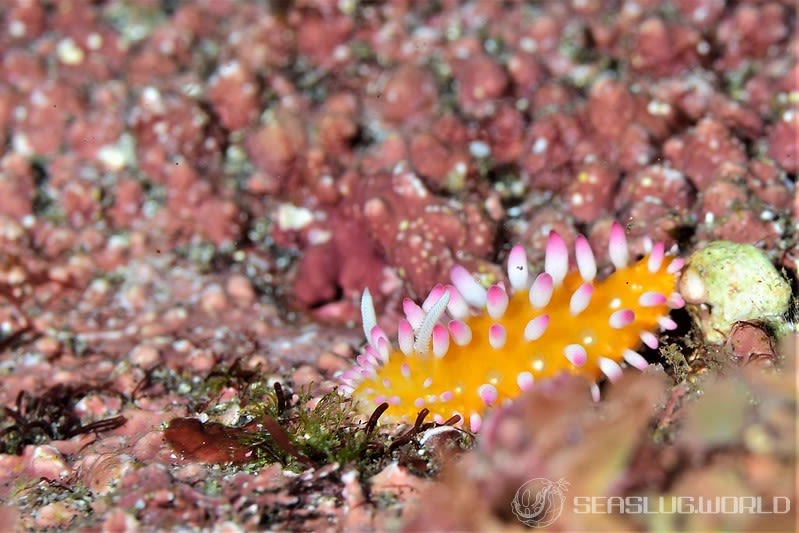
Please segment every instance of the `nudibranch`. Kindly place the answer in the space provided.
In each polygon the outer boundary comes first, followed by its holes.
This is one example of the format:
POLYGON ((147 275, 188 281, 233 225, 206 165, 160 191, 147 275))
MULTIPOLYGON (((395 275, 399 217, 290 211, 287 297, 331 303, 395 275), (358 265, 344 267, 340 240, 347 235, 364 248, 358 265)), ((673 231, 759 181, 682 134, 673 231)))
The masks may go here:
POLYGON ((532 279, 525 250, 520 244, 513 247, 509 255, 507 269, 510 291, 501 281, 485 289, 464 267, 457 265, 451 269, 451 284, 434 287, 421 306, 406 298, 403 302, 405 317, 399 321, 396 348, 378 323, 369 289, 364 291, 361 303, 363 328, 367 342, 355 365, 341 375, 341 392, 352 395, 367 411, 384 402, 390 405, 384 416, 396 421, 410 421, 425 407, 439 423, 457 413, 472 431, 479 431, 487 408, 509 401, 540 382, 565 372, 587 376, 593 384, 590 391, 595 400, 600 399, 597 381, 605 377, 613 382, 620 377, 624 364, 644 370, 649 362, 635 350, 642 344, 654 349, 659 345, 655 332, 677 327, 668 312, 684 305, 682 297, 675 290, 684 259, 667 256, 663 242, 644 241, 646 255, 636 262, 631 261, 624 229, 616 221, 610 231, 608 254, 615 271, 599 282, 595 257, 587 239, 580 234, 573 245, 576 270, 570 270, 570 256, 564 239, 553 230, 549 235, 545 253, 544 271, 532 279))

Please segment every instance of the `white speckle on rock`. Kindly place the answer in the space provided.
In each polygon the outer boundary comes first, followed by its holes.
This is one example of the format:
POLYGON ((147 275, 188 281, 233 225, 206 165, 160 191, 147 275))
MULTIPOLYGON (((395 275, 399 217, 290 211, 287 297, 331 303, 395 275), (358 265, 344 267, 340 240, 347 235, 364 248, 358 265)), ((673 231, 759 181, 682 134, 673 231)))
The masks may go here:
POLYGON ((77 65, 83 62, 85 55, 82 49, 76 44, 72 38, 67 37, 58 42, 56 49, 56 55, 60 61, 66 65, 77 65))
POLYGON ((23 21, 17 20, 11 20, 8 27, 9 35, 15 38, 19 38, 24 37, 27 31, 27 28, 23 21))
POLYGON ((29 141, 28 137, 22 133, 16 133, 13 137, 12 141, 12 145, 14 149, 14 152, 25 157, 29 157, 33 155, 34 151, 32 146, 29 141))
POLYGON ((277 218, 278 226, 284 230, 300 230, 309 224, 314 220, 314 216, 312 212, 306 208, 302 207, 298 207, 292 204, 284 203, 279 206, 277 212, 277 218))
POLYGON ((119 147, 112 145, 107 145, 100 148, 97 153, 97 160, 105 166, 110 171, 118 171, 124 168, 126 163, 126 157, 124 151, 119 147))
POLYGON ((164 104, 160 93, 157 88, 150 86, 143 88, 142 95, 142 102, 145 109, 153 113, 160 114, 165 112, 164 104))
POLYGON ((91 50, 95 51, 100 49, 103 43, 103 39, 101 35, 95 32, 89 34, 86 40, 87 47, 91 50))
POLYGON ((491 156, 491 150, 490 146, 486 143, 482 141, 472 141, 469 145, 469 151, 472 156, 479 159, 485 158, 491 156))

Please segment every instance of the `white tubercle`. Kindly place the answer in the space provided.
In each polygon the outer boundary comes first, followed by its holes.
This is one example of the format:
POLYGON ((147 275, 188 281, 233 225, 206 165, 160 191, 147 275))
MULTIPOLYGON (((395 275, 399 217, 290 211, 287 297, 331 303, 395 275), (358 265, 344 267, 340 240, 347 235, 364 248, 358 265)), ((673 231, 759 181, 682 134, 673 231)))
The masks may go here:
POLYGON ((494 324, 489 327, 489 344, 495 349, 501 349, 505 345, 507 338, 507 334, 505 328, 500 324, 494 324))
POLYGON ((425 299, 421 306, 424 312, 428 312, 433 305, 440 299, 446 289, 442 284, 436 284, 430 291, 428 295, 425 299))
POLYGON ((528 264, 526 251, 522 245, 517 244, 512 248, 508 258, 508 276, 513 292, 519 292, 527 289, 528 283, 528 264))
POLYGON ((462 265, 456 265, 452 267, 450 276, 453 284, 463 297, 468 304, 477 307, 484 307, 486 300, 486 291, 462 265))
POLYGON ((432 334, 432 347, 434 356, 438 358, 444 357, 449 348, 449 335, 445 326, 441 324, 435 324, 432 334))
POLYGON ((640 306, 645 307, 653 307, 665 304, 667 300, 665 296, 662 293, 654 291, 650 291, 642 294, 639 298, 638 302, 640 306))
POLYGON ((529 299, 532 306, 539 309, 545 307, 549 302, 551 298, 553 290, 553 280, 550 274, 545 272, 538 275, 529 290, 529 299))
POLYGON ((388 337, 380 326, 375 325, 371 330, 367 340, 372 347, 378 348, 378 345, 381 339, 385 339, 386 342, 388 342, 388 337))
POLYGON ((534 376, 529 372, 525 371, 521 372, 517 375, 517 384, 522 391, 526 391, 531 389, 534 384, 534 376))
POLYGON ((614 222, 611 228, 609 243, 609 255, 612 262, 616 269, 620 269, 626 267, 629 261, 629 254, 626 236, 623 227, 618 222, 614 222))
POLYGON ((389 341, 387 337, 380 337, 376 344, 375 350, 379 356, 379 360, 384 364, 388 362, 391 346, 389 341))
POLYGON ((663 242, 657 242, 653 247, 650 253, 647 266, 650 273, 655 273, 659 271, 662 265, 663 260, 665 256, 665 247, 663 242))
POLYGON ((622 354, 625 361, 632 366, 640 370, 644 370, 648 367, 648 363, 644 357, 640 354, 634 351, 629 349, 625 349, 622 354))
POLYGON ((632 323, 635 319, 635 315, 633 311, 629 309, 622 309, 612 313, 610 317, 608 322, 611 327, 615 329, 621 329, 632 323))
POLYGON ((568 250, 562 237, 554 231, 550 231, 545 253, 545 272, 549 274, 555 286, 559 286, 567 274, 568 268, 568 250))
POLYGON ((368 366, 378 366, 379 363, 373 352, 364 351, 364 353, 360 354, 356 357, 356 363, 362 367, 362 368, 366 368, 368 366))
POLYGON ((639 335, 642 342, 648 347, 652 349, 656 349, 659 343, 657 337, 652 333, 648 331, 642 331, 639 335))
POLYGON ((358 366, 358 370, 364 378, 371 379, 377 379, 377 372, 375 367, 371 365, 366 365, 364 366, 358 366))
POLYGON ((678 326, 676 322, 667 316, 662 316, 657 318, 657 321, 662 330, 667 331, 675 330, 678 326))
POLYGON ((549 324, 549 315, 545 314, 530 320, 525 326, 524 335, 525 340, 530 341, 534 341, 540 338, 546 330, 549 324))
POLYGON ((402 306, 407 319, 414 330, 418 329, 425 317, 425 313, 423 309, 411 299, 407 297, 403 299, 402 306))
POLYGON ((587 358, 587 354, 583 346, 579 344, 569 344, 564 349, 564 354, 571 364, 575 366, 579 367, 583 366, 586 362, 587 358))
POLYGON ((361 310, 362 324, 365 337, 367 340, 371 339, 371 334, 372 330, 377 324, 376 314, 372 297, 368 288, 366 288, 362 294, 360 310, 361 310))
POLYGON ((593 402, 599 402, 601 398, 601 395, 599 387, 597 383, 592 383, 590 387, 590 392, 593 402))
POLYGON ((498 392, 495 386, 490 384, 483 384, 478 387, 477 391, 478 395, 485 404, 485 405, 490 406, 495 403, 498 397, 498 392))
POLYGON ((470 327, 464 322, 460 320, 451 320, 448 324, 448 329, 455 344, 459 346, 464 346, 469 344, 472 339, 472 333, 470 327))
POLYGON ((571 297, 569 306, 571 315, 575 316, 578 315, 587 308, 590 303, 594 288, 592 282, 586 282, 575 290, 571 297))
POLYGON ((681 270, 685 264, 685 260, 682 258, 674 258, 671 262, 667 268, 667 272, 671 274, 675 274, 681 270))
POLYGON ((579 272, 584 281, 591 281, 595 278, 597 271, 596 263, 594 255, 588 240, 582 235, 578 235, 575 244, 575 256, 579 272))
POLYGON ((469 315, 469 306, 463 297, 454 285, 449 284, 445 286, 450 296, 450 300, 447 306, 448 313, 455 319, 466 319, 469 315))
POLYGON ((666 302, 668 306, 672 309, 679 309, 685 306, 685 301, 680 293, 674 291, 669 297, 666 302))
POLYGON ((598 362, 600 369, 608 378, 612 382, 617 381, 622 375, 622 368, 614 360, 607 358, 603 357, 599 357, 598 362))
POLYGON ((398 326, 398 345, 403 354, 407 356, 413 353, 414 334, 413 329, 410 323, 407 319, 400 319, 398 326))
POLYGON ((474 433, 478 433, 482 426, 482 418, 480 414, 476 413, 472 413, 469 419, 469 423, 470 431, 474 433))
POLYGON ((486 310, 490 317, 496 320, 503 316, 507 308, 509 301, 508 295, 501 284, 497 283, 488 289, 486 295, 486 310))

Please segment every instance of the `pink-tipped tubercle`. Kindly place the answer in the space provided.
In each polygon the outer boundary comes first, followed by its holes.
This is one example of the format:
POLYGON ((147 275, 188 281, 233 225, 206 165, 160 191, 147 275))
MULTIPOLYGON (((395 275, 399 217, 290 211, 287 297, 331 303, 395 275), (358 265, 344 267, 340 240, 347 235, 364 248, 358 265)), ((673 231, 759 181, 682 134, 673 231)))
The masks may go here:
POLYGON ((486 300, 486 291, 473 277, 465 268, 460 265, 454 265, 451 270, 451 281, 467 303, 475 307, 484 307, 486 300))
POLYGON ((488 289, 486 297, 486 311, 490 317, 496 320, 500 319, 504 314, 507 308, 509 301, 508 295, 500 284, 495 284, 488 289))
POLYGON ((529 300, 532 306, 536 308, 544 308, 550 301, 553 290, 553 279, 551 275, 545 272, 538 275, 532 285, 529 291, 529 300))
POLYGON ((593 252, 587 239, 582 235, 578 235, 575 244, 575 256, 579 272, 584 281, 592 281, 596 276, 597 270, 595 258, 593 252))
POLYGON ((626 237, 623 227, 618 222, 614 222, 612 226, 609 241, 609 254, 611 261, 617 270, 626 267, 629 261, 629 254, 626 237))
POLYGON ((550 275, 555 286, 559 286, 565 277, 568 270, 568 251, 564 239, 557 233, 551 230, 547 243, 545 255, 545 272, 550 275))

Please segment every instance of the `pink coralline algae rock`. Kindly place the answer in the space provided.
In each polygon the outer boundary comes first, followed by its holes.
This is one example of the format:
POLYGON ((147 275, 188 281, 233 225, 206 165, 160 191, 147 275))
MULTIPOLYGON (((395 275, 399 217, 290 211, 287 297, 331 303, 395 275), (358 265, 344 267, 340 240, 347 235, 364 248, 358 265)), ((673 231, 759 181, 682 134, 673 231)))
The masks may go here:
POLYGON ((24 103, 15 128, 14 145, 17 151, 23 155, 53 156, 60 150, 66 134, 67 124, 72 118, 81 112, 80 96, 76 90, 66 85, 62 85, 55 82, 47 82, 30 93, 28 100, 24 103))
POLYGON ((16 107, 19 96, 13 92, 6 86, 0 88, 0 144, 4 145, 9 137, 9 132, 13 117, 14 108, 16 107))
POLYGON ((214 192, 209 182, 200 178, 196 170, 187 163, 168 168, 167 179, 167 204, 161 212, 167 232, 184 238, 197 234, 217 245, 230 244, 236 240, 240 231, 239 209, 234 202, 214 192))
POLYGON ((699 61, 698 45, 702 36, 693 28, 675 23, 668 23, 658 17, 650 17, 640 24, 629 46, 629 58, 630 64, 636 72, 657 76, 675 74, 698 65, 699 61))
POLYGON ((619 178, 617 171, 612 167, 605 164, 595 162, 583 165, 576 170, 574 178, 564 191, 564 196, 569 211, 576 221, 580 223, 590 223, 604 215, 609 214, 613 204, 613 199, 616 193, 616 184, 619 178))
POLYGON ((144 193, 140 182, 130 177, 122 177, 117 183, 113 193, 113 204, 108 210, 108 214, 115 227, 122 228, 128 228, 136 220, 140 217, 141 207, 144 201, 144 193))
POLYGON ((739 209, 730 213, 722 219, 714 221, 714 223, 699 226, 696 236, 699 241, 725 240, 738 243, 743 243, 764 246, 767 250, 776 247, 781 233, 773 223, 762 219, 752 210, 743 210, 739 209))
POLYGON ((373 174, 393 169, 398 163, 409 158, 407 144, 400 134, 391 134, 378 144, 374 145, 364 153, 361 163, 361 171, 367 174, 373 174))
POLYGON ((330 302, 337 298, 339 290, 343 291, 347 297, 357 297, 365 286, 377 291, 383 281, 386 264, 367 232, 361 223, 333 214, 332 219, 326 227, 331 233, 330 239, 321 243, 314 244, 305 249, 297 270, 292 291, 293 302, 302 307, 312 307, 330 302))
POLYGON ((730 69, 738 68, 745 60, 765 57, 773 46, 788 37, 790 31, 787 19, 788 13, 785 7, 775 2, 769 2, 761 5, 743 4, 737 6, 733 15, 722 20, 716 31, 716 38, 721 47, 721 54, 720 67, 730 69))
POLYGON ((514 163, 521 155, 524 148, 524 129, 526 125, 520 112, 511 106, 503 104, 489 120, 486 129, 491 150, 491 159, 498 164, 514 163))
POLYGON ((569 183, 573 177, 569 165, 573 148, 583 136, 583 128, 578 119, 570 115, 559 113, 553 113, 535 121, 527 132, 527 137, 521 163, 523 173, 532 188, 557 192, 569 183))
POLYGON ((295 45, 295 35, 288 27, 285 21, 267 12, 265 6, 247 3, 238 5, 239 9, 235 15, 234 25, 238 28, 235 39, 231 36, 228 43, 232 48, 232 52, 236 58, 247 70, 255 72, 262 71, 270 67, 283 67, 290 63, 295 45))
POLYGON ((468 144, 470 137, 470 132, 465 123, 457 117, 451 114, 446 114, 436 119, 429 131, 423 131, 416 134, 410 139, 409 148, 410 160, 414 168, 424 180, 426 184, 436 191, 448 190, 455 191, 463 189, 476 175, 472 157, 469 152, 468 144))
POLYGON ((613 79, 601 79, 592 88, 584 112, 589 132, 575 145, 572 161, 578 165, 585 161, 601 160, 627 173, 634 172, 651 162, 657 153, 655 141, 665 138, 670 130, 671 115, 667 106, 655 106, 655 114, 652 108, 653 101, 649 95, 633 93, 623 84, 613 79))
POLYGON ((635 112, 634 98, 625 85, 618 81, 606 79, 598 82, 592 86, 589 97, 588 106, 588 118, 595 131, 600 132, 605 136, 615 139, 620 137, 629 122, 633 119, 635 112))
POLYGON ((799 132, 799 108, 793 107, 783 112, 777 121, 770 128, 768 135, 768 153, 786 172, 795 173, 799 170, 799 160, 797 160, 798 150, 797 132, 799 132))
POLYGON ((535 58, 529 54, 517 53, 510 57, 507 68, 512 80, 514 92, 517 97, 530 99, 540 84, 546 79, 545 70, 535 58))
POLYGON ((476 117, 483 117, 492 114, 495 108, 495 100, 502 96, 509 82, 509 77, 503 68, 487 55, 479 53, 471 57, 458 61, 454 67, 455 76, 457 83, 457 94, 460 107, 463 112, 476 117))
POLYGON ((258 170, 262 172, 270 190, 274 192, 291 190, 296 188, 302 178, 303 156, 307 146, 307 139, 302 118, 298 114, 282 109, 278 109, 271 120, 266 125, 249 135, 246 141, 246 148, 251 161, 258 170))
POLYGON ((18 155, 12 154, 3 159, 3 164, 0 168, 0 214, 19 219, 26 215, 31 214, 33 210, 33 201, 35 193, 35 184, 28 161, 18 155), (17 160, 15 163, 9 160, 17 160), (14 168, 18 169, 15 173, 14 168))
POLYGON ((377 295, 393 290, 392 277, 385 269, 390 265, 405 282, 412 295, 425 295, 435 284, 446 281, 451 267, 457 260, 476 271, 485 271, 491 267, 484 259, 492 252, 495 227, 477 204, 448 201, 431 193, 416 175, 404 169, 392 174, 382 173, 366 176, 348 175, 349 183, 339 185, 350 192, 325 226, 333 235, 324 242, 313 244, 304 250, 292 292, 299 304, 316 305, 331 301, 341 288, 349 297, 356 297, 366 285, 377 295))
POLYGON ((670 139, 664 146, 664 154, 671 162, 673 166, 684 173, 694 184, 699 190, 703 189, 714 176, 719 166, 726 162, 745 165, 747 158, 744 147, 738 139, 732 137, 728 129, 724 125, 712 118, 704 118, 697 125, 682 136, 670 139))
POLYGON ((86 159, 93 159, 103 147, 114 144, 122 133, 124 128, 121 118, 123 113, 115 113, 116 109, 104 107, 101 111, 93 111, 79 117, 70 125, 67 136, 70 147, 75 153, 86 159))
POLYGON ((358 103, 353 95, 348 93, 337 93, 330 96, 318 112, 313 121, 313 135, 315 143, 315 147, 321 149, 324 153, 325 159, 332 160, 337 160, 342 163, 350 163, 352 152, 353 140, 358 132, 358 103))
POLYGON ((680 213, 690 208, 695 198, 692 186, 683 173, 675 169, 660 165, 651 165, 625 177, 622 182, 620 190, 616 196, 616 209, 621 210, 628 206, 647 202, 665 206, 680 213))
POLYGON ((766 204, 780 211, 790 211, 791 201, 794 194, 795 186, 785 175, 773 161, 766 158, 750 160, 749 171, 746 175, 747 186, 757 198, 766 204))
POLYGON ((6 6, 7 12, 3 29, 6 36, 16 37, 21 39, 25 38, 30 39, 38 37, 44 29, 45 19, 45 8, 41 3, 23 1, 21 2, 8 2, 13 5, 6 6))
POLYGON ((137 160, 142 171, 157 181, 164 182, 168 173, 168 169, 181 159, 188 161, 196 168, 202 168, 205 175, 213 175, 220 170, 221 160, 222 133, 209 119, 208 114, 203 111, 198 103, 184 96, 170 92, 163 92, 153 87, 148 87, 142 90, 140 97, 131 117, 132 130, 136 139, 137 160))
POLYGON ((736 179, 731 176, 729 177, 720 177, 713 180, 705 187, 700 196, 699 215, 701 220, 708 220, 708 216, 722 219, 732 212, 747 207, 748 192, 740 179, 736 179))
POLYGON ((250 72, 244 69, 240 63, 233 61, 220 66, 209 81, 208 96, 224 127, 231 131, 240 129, 253 123, 259 114, 259 88, 254 75, 250 72))
POLYGON ((0 64, 0 74, 5 83, 23 93, 28 94, 44 83, 46 76, 45 64, 43 60, 27 50, 20 50, 18 47, 4 52, 2 60, 0 64))
POLYGON ((346 16, 322 16, 315 14, 310 14, 297 21, 298 25, 297 29, 297 46, 300 53, 322 68, 328 68, 333 67, 336 61, 335 54, 331 53, 338 46, 345 42, 353 28, 353 19, 346 16))
POLYGON ((678 0, 674 5, 680 13, 682 20, 687 22, 699 29, 708 29, 714 27, 724 12, 725 4, 725 0, 678 0))
POLYGON ((434 197, 415 175, 407 171, 401 171, 391 176, 375 176, 370 179, 371 183, 363 188, 364 200, 361 206, 368 231, 381 247, 388 260, 410 287, 412 294, 419 296, 425 294, 436 284, 448 278, 449 271, 455 262, 454 252, 459 252, 458 262, 478 262, 492 252, 495 228, 476 203, 459 204, 434 197))
POLYGON ((416 115, 425 115, 431 111, 438 98, 435 82, 431 73, 425 68, 405 63, 394 71, 379 96, 379 103, 382 115, 387 121, 406 123, 416 115))
POLYGON ((453 168, 452 151, 446 144, 442 142, 435 136, 426 132, 420 132, 414 136, 411 140, 409 148, 411 163, 418 173, 429 181, 430 183, 439 184, 443 183, 448 172, 453 168))

